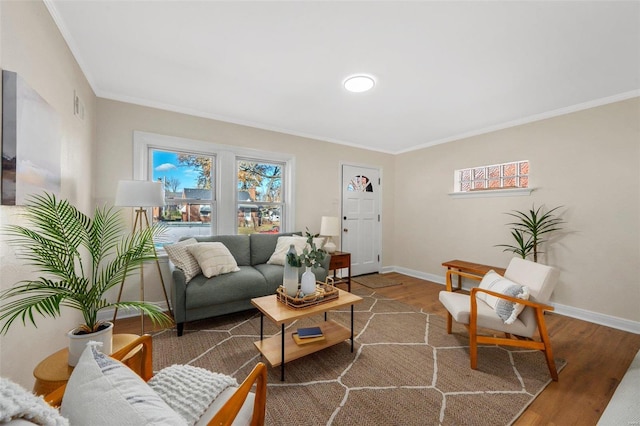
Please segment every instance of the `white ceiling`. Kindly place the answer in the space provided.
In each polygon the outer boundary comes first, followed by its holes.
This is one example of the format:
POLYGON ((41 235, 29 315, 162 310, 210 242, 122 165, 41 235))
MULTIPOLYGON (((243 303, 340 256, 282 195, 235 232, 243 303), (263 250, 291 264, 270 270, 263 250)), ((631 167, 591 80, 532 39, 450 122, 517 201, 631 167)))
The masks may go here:
POLYGON ((399 153, 505 127, 640 95, 640 2, 528 1, 469 2, 297 1, 80 1, 44 0, 94 90, 98 96, 386 152, 399 153), (354 73, 370 73, 378 82, 370 93, 352 94, 342 87, 343 80, 354 73))

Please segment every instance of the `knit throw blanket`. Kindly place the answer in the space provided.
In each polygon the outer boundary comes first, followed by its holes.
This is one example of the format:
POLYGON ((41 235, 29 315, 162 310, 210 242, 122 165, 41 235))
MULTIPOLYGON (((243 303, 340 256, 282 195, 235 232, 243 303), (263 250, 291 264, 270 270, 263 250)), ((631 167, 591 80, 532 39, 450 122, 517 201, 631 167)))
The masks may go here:
POLYGON ((148 383, 150 387, 174 410, 184 418, 189 425, 194 425, 200 418, 219 394, 229 387, 239 387, 236 379, 226 375, 212 372, 202 368, 186 365, 173 365, 160 370, 148 383))
POLYGON ((68 420, 61 416, 57 410, 47 404, 42 397, 39 397, 28 391, 19 385, 5 378, 0 378, 0 423, 8 422, 19 418, 27 420, 38 425, 51 426, 69 426, 68 420))

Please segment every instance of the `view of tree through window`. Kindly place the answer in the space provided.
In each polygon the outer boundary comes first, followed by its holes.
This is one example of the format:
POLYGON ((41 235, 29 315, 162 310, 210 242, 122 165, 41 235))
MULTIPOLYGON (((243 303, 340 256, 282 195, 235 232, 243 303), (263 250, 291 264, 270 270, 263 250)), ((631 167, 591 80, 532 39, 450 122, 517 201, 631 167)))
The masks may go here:
POLYGON ((153 217, 153 222, 162 222, 167 226, 166 241, 176 241, 182 236, 205 235, 212 235, 212 227, 215 223, 215 211, 214 207, 215 195, 213 181, 214 156, 151 149, 151 156, 152 180, 163 182, 165 193, 165 205, 159 208, 154 208, 153 217))
POLYGON ((284 206, 283 201, 283 164, 260 162, 242 159, 237 161, 237 185, 238 195, 237 200, 238 234, 247 234, 259 232, 264 233, 278 233, 280 229, 284 206))

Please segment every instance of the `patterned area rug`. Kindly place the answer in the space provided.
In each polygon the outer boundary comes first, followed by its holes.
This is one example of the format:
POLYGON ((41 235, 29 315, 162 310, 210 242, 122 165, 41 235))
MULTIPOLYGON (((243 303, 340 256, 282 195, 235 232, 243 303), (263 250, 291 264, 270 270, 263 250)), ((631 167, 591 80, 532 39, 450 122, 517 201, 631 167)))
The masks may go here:
MULTIPOLYGON (((383 298, 371 290, 361 289, 355 291, 365 299, 355 307, 356 344, 352 354, 348 341, 286 364, 285 382, 280 382, 280 368, 269 368, 266 425, 439 425, 483 424, 510 425, 550 382, 549 373, 542 352, 481 345, 479 352, 478 371, 469 368, 468 340, 462 326, 454 327, 454 335, 446 334, 446 319, 437 315, 430 314, 396 301, 383 298)), ((178 338, 174 329, 154 334, 154 370, 174 364, 189 364, 231 375, 242 381, 260 358, 253 342, 259 338, 260 318, 258 312, 247 312, 186 324, 184 336, 178 338)), ((349 310, 331 312, 328 317, 349 326, 349 310)), ((265 318, 265 334, 274 335, 280 329, 265 318)), ((312 324, 313 320, 308 318, 289 325, 295 328, 312 324)), ((560 371, 566 364, 563 360, 555 360, 560 371)))
POLYGON ((394 286, 402 284, 402 280, 398 278, 393 277, 389 277, 383 274, 369 274, 367 275, 363 275, 351 278, 353 282, 354 281, 369 288, 380 288, 394 286))

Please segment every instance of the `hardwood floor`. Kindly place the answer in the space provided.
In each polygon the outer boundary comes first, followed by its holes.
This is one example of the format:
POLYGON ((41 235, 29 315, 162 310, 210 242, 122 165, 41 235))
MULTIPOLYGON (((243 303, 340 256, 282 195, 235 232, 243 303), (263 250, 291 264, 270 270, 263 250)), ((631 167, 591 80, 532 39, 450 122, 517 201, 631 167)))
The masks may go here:
MULTIPOLYGON (((555 314, 548 313, 546 319, 555 357, 566 359, 567 365, 559 374, 559 382, 553 382, 540 394, 515 423, 517 425, 595 425, 597 422, 634 357, 640 348, 640 335, 634 334, 555 314)), ((446 311, 438 300, 438 292, 444 289, 442 285, 394 273, 389 275, 403 279, 402 285, 377 289, 378 293, 414 306, 420 307, 431 313, 446 315, 446 311)), ((141 333, 140 317, 117 320, 115 329, 116 333, 141 333)), ((147 320, 144 331, 150 332, 153 326, 147 320)), ((352 289, 358 288, 358 283, 352 283, 352 289)), ((454 329, 462 326, 454 324, 454 329)))

